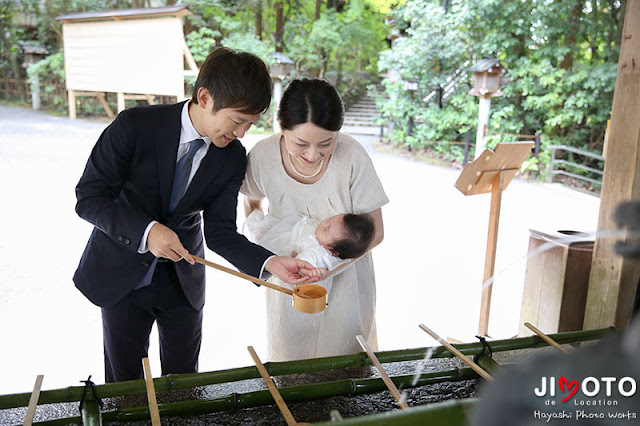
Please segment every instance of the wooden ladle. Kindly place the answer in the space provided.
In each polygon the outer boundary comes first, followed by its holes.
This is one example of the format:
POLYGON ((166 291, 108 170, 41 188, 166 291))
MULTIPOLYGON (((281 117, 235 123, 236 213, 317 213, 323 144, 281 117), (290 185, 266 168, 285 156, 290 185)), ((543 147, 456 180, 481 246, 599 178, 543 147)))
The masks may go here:
POLYGON ((313 284, 304 284, 297 286, 292 290, 249 275, 206 260, 197 256, 192 256, 197 263, 208 266, 244 279, 252 282, 287 294, 293 297, 293 305, 296 310, 305 313, 315 313, 322 312, 327 307, 327 292, 325 288, 321 286, 313 284))

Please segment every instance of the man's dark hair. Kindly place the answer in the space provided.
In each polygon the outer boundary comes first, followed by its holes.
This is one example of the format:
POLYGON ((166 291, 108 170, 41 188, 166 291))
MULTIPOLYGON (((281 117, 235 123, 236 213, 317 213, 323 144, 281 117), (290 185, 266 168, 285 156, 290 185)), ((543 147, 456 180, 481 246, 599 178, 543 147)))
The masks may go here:
POLYGON ((326 130, 337 131, 342 127, 344 119, 344 107, 341 99, 336 89, 324 79, 318 79, 303 78, 294 80, 289 84, 280 101, 278 116, 281 126, 285 130, 290 130, 299 125, 309 122, 326 130))
POLYGON ((208 90, 213 99, 213 113, 225 108, 234 108, 245 114, 261 114, 269 108, 272 95, 272 83, 266 64, 256 55, 246 52, 232 50, 221 46, 209 54, 199 72, 192 94, 192 102, 198 104, 197 96, 198 90, 202 87, 208 90))
POLYGON ((350 259, 359 257, 366 253, 373 239, 375 231, 374 221, 369 215, 363 214, 358 215, 354 214, 346 214, 343 216, 344 226, 348 236, 336 242, 332 248, 336 255, 342 259, 350 259))

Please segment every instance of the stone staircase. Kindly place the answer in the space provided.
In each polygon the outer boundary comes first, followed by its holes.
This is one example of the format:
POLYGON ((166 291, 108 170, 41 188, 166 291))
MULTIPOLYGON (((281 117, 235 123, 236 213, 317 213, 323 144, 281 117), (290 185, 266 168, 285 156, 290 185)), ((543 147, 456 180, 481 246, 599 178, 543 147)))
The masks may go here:
POLYGON ((342 132, 352 135, 380 135, 380 126, 375 122, 380 116, 376 106, 375 101, 372 97, 366 95, 361 98, 345 112, 345 120, 342 128, 342 132))

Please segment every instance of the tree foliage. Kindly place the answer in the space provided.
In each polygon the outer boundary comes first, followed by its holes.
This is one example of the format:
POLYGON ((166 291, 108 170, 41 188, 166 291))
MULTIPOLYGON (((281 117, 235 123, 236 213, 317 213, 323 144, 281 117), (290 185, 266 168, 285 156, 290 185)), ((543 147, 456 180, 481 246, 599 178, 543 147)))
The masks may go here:
POLYGON ((399 81, 385 80, 386 94, 390 101, 378 100, 385 114, 395 125, 393 139, 415 145, 435 147, 452 158, 459 158, 459 146, 440 142, 462 140, 462 134, 476 127, 478 99, 466 93, 470 88, 471 76, 462 79, 445 99, 442 110, 436 105, 433 95, 428 103, 423 101, 438 85, 446 85, 449 78, 460 68, 466 68, 479 59, 485 57, 497 57, 508 72, 502 78, 503 97, 493 97, 489 125, 489 145, 510 139, 503 134, 542 134, 543 144, 564 144, 600 153, 612 103, 625 1, 607 0, 480 0, 476 1, 450 0, 448 10, 444 10, 440 1, 428 0, 408 0, 406 4, 395 9, 392 13, 398 27, 405 35, 394 42, 393 48, 381 53, 380 70, 400 77, 399 81), (413 97, 403 89, 402 80, 419 82, 419 90, 413 97), (416 119, 412 136, 407 136, 408 117, 416 119))
MULTIPOLYGON (((196 62, 201 64, 215 46, 225 46, 255 53, 269 64, 272 60, 270 54, 278 50, 289 56, 296 64, 293 76, 316 76, 325 77, 334 83, 347 100, 365 92, 367 84, 376 80, 378 53, 384 48, 387 29, 384 25, 384 15, 397 0, 343 0, 337 1, 319 0, 312 2, 300 0, 183 0, 178 3, 188 6, 193 13, 185 18, 185 37, 196 62), (281 40, 276 40, 276 34, 282 34, 281 40), (281 10, 281 20, 277 15, 281 10)), ((100 11, 150 6, 150 0, 0 0, 2 25, 9 39, 0 48, 3 54, 0 67, 5 75, 19 74, 18 78, 26 78, 25 70, 16 66, 20 59, 20 42, 28 40, 47 48, 54 56, 63 50, 61 22, 55 19, 59 15, 78 12, 100 11), (31 17, 37 26, 13 25, 19 11, 31 17), (9 59, 13 60, 13 71, 9 59)), ((50 60, 46 66, 63 65, 62 61, 50 60)), ((176 0, 166 0, 165 5, 175 4, 176 0)), ((156 0, 152 6, 163 6, 156 0)), ((53 72, 51 76, 64 74, 53 72)))

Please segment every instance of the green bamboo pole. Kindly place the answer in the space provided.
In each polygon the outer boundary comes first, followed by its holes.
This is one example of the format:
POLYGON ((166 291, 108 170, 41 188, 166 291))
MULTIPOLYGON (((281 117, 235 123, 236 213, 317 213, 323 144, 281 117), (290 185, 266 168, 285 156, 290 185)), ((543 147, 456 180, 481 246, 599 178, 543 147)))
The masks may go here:
POLYGON ((476 363, 484 370, 493 375, 494 375, 500 371, 502 367, 499 363, 495 361, 492 357, 485 353, 478 356, 476 363))
MULTIPOLYGON (((153 380, 157 392, 202 386, 256 378, 260 377, 256 366, 208 372, 162 376, 153 380)), ((263 364, 271 376, 275 376, 372 365, 364 352, 350 355, 283 362, 268 362, 263 364)), ((433 349, 432 358, 449 358, 453 356, 445 347, 439 346, 432 348, 422 348, 377 352, 376 355, 381 363, 385 363, 420 360, 424 359, 427 350, 433 349)), ((95 386, 98 395, 102 398, 146 393, 145 381, 141 380, 113 383, 95 386)), ((576 343, 600 339, 612 333, 614 329, 610 327, 600 329, 552 334, 548 336, 560 344, 576 343)), ((546 342, 537 336, 490 341, 492 352, 497 352, 549 346, 546 342)), ((68 388, 44 391, 40 395, 39 404, 81 401, 84 386, 74 386, 68 388)), ((31 393, 19 393, 15 394, 0 395, 0 409, 14 408, 27 406, 31 393)), ((474 355, 482 352, 482 342, 453 345, 465 355, 474 355)))
POLYGON ((400 424, 404 426, 422 426, 427 425, 450 426, 467 426, 470 422, 470 415, 478 400, 474 398, 469 398, 462 400, 452 400, 415 407, 405 410, 396 410, 375 414, 349 418, 335 422, 328 422, 314 423, 314 426, 356 425, 363 426, 387 426, 391 424, 400 424))
POLYGON ((82 426, 102 426, 102 419, 100 407, 97 401, 91 398, 87 398, 83 403, 81 412, 82 416, 82 426))
MULTIPOLYGON (((229 395, 213 399, 195 400, 159 404, 158 408, 162 418, 173 416, 192 416, 230 410, 235 410, 273 404, 274 400, 268 390, 262 390, 246 393, 229 395)), ((380 377, 371 379, 347 379, 338 381, 279 388, 281 395, 289 403, 339 396, 347 396, 368 394, 387 390, 386 384, 380 377)), ((406 389, 438 383, 478 379, 478 375, 470 368, 466 368, 422 374, 414 386, 414 375, 397 376, 392 378, 395 385, 402 389, 406 389)), ((104 422, 121 422, 142 421, 150 419, 148 406, 104 411, 102 417, 104 422)), ((36 425, 59 426, 80 422, 79 416, 39 422, 36 425)))

